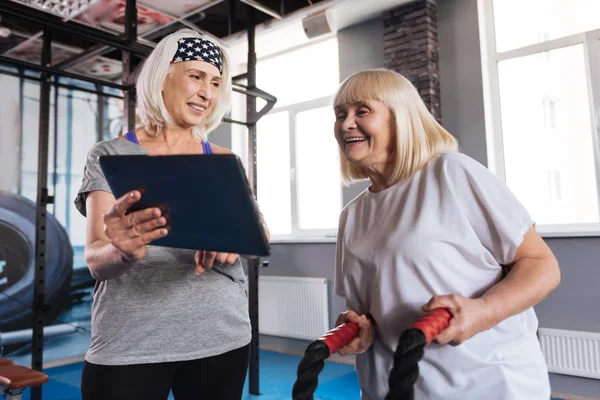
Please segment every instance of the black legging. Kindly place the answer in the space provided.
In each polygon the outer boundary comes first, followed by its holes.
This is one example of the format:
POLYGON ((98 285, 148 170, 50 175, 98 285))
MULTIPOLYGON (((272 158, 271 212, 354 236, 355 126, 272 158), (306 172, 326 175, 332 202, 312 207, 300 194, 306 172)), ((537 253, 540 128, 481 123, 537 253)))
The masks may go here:
POLYGON ((113 366, 98 365, 85 362, 82 373, 81 391, 83 400, 166 400, 172 388, 175 400, 200 400, 204 399, 235 400, 241 400, 249 359, 249 346, 245 346, 221 355, 196 360, 175 362, 113 366))

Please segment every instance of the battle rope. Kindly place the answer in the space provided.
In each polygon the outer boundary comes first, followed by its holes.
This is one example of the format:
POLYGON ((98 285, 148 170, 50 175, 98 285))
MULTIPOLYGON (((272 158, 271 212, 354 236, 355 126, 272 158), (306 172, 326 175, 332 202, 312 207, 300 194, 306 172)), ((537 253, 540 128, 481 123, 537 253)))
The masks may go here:
POLYGON ((403 332, 399 340, 398 345, 394 354, 394 363, 389 378, 389 391, 386 400, 414 400, 414 385, 419 375, 418 362, 424 356, 424 347, 428 345, 432 340, 448 326, 451 316, 450 312, 444 308, 440 308, 433 311, 420 318, 408 329, 403 332))
MULTIPOLYGON (((423 356, 425 347, 441 332, 447 327, 451 318, 450 312, 446 309, 437 309, 422 317, 401 335, 398 345, 394 354, 394 364, 390 374, 389 381, 390 389, 385 400, 414 400, 414 384, 419 376, 418 362, 423 356)), ((352 341, 358 334, 358 324, 348 322, 336 327, 308 346, 297 370, 297 378, 292 391, 293 400, 312 400, 318 384, 318 377, 324 366, 324 360, 352 341)))
POLYGON ((297 373, 297 379, 294 384, 292 392, 293 400, 313 400, 313 396, 318 384, 318 376, 324 367, 324 360, 336 352, 342 347, 350 343, 358 334, 358 325, 355 323, 347 322, 331 330, 317 340, 313 341, 307 348, 303 357, 298 366, 297 373))

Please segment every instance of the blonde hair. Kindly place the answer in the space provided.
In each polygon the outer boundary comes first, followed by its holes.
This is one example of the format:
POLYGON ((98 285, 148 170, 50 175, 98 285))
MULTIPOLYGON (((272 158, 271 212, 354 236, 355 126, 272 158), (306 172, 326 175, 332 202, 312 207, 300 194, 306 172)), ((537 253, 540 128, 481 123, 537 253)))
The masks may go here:
MULTIPOLYGON (((343 82, 334 97, 334 108, 354 103, 366 99, 377 100, 385 104, 392 114, 391 130, 396 132, 395 147, 391 162, 388 166, 388 184, 393 185, 401 180, 412 176, 430 160, 441 153, 459 150, 456 139, 440 125, 430 113, 413 85, 405 77, 398 73, 387 69, 372 69, 355 73, 343 82)), ((348 161, 340 148, 340 163, 342 178, 345 184, 368 179, 367 171, 358 165, 348 161)))
POLYGON ((136 81, 137 101, 137 110, 143 127, 149 135, 156 136, 169 124, 174 123, 165 106, 162 94, 162 87, 166 78, 173 70, 171 61, 178 47, 178 40, 190 37, 195 37, 209 40, 221 49, 223 65, 223 69, 217 99, 213 107, 201 125, 192 128, 192 132, 201 140, 206 140, 210 132, 217 128, 230 107, 231 97, 231 78, 230 61, 222 45, 212 38, 205 37, 196 31, 189 29, 181 29, 169 35, 162 39, 144 62, 136 81))

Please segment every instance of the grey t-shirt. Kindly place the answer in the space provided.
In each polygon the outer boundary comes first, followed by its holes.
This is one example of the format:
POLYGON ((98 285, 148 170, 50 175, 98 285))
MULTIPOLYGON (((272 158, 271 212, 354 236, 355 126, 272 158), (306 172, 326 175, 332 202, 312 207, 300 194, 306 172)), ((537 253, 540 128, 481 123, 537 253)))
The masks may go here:
MULTIPOLYGON (((213 267, 199 276, 195 274, 194 251, 154 246, 148 246, 146 256, 118 278, 96 282, 92 312, 92 333, 90 346, 85 358, 88 362, 103 365, 120 365, 190 360, 218 355, 248 344, 251 338, 247 296, 244 287, 245 275, 239 259, 234 266, 213 267)), ((118 138, 95 144, 88 154, 81 187, 75 200, 76 207, 85 216, 85 198, 87 193, 98 190, 111 192, 99 165, 98 156, 103 155, 148 154, 144 147, 118 138)))

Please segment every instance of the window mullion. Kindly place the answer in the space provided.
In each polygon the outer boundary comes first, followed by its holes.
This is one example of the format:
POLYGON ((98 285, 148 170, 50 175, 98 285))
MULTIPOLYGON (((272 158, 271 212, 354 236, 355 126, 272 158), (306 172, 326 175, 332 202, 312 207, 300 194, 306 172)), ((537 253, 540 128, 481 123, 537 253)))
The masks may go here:
POLYGON ((488 167, 500 179, 506 182, 504 163, 504 150, 502 132, 500 98, 499 87, 498 64, 496 49, 492 0, 479 0, 480 4, 480 20, 485 21, 481 34, 483 40, 487 45, 482 47, 482 71, 484 80, 488 85, 483 85, 484 93, 484 97, 486 118, 486 132, 488 167))
POLYGON ((596 172, 596 180, 598 196, 598 206, 600 210, 600 38, 596 35, 588 34, 584 43, 584 53, 586 61, 586 71, 590 96, 590 109, 593 132, 592 137, 594 148, 594 156, 596 172))
POLYGON ((289 140, 290 162, 290 180, 291 202, 292 235, 297 236, 300 232, 299 224, 298 199, 298 172, 296 162, 296 110, 290 109, 289 112, 289 131, 290 135, 289 140))

